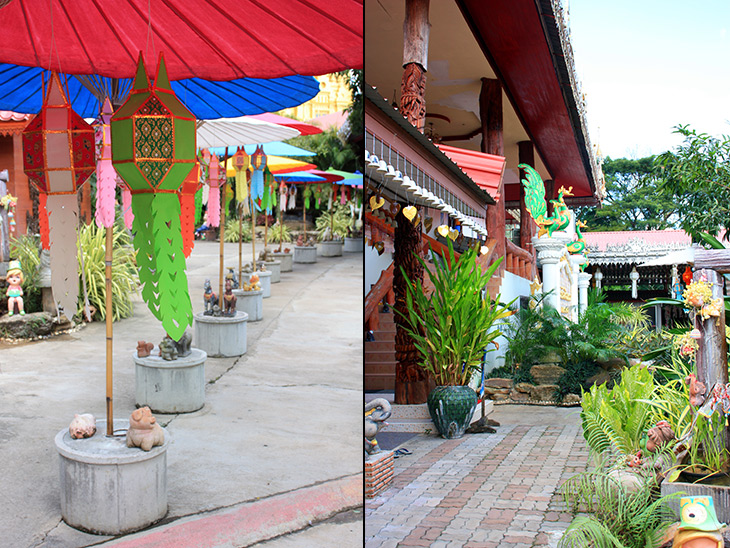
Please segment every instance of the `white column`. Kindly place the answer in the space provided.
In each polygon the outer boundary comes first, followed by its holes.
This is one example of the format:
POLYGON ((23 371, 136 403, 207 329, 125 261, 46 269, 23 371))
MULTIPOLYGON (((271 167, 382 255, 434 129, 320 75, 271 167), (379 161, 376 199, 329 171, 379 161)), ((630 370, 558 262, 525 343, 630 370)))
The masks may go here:
POLYGON ((588 289, 590 282, 591 274, 584 272, 578 274, 579 302, 579 313, 583 314, 587 308, 588 300, 588 289))
POLYGON ((532 242, 537 252, 537 259, 539 264, 542 268, 543 293, 552 292, 545 301, 557 310, 560 310, 560 269, 559 262, 561 257, 566 251, 566 247, 563 239, 556 239, 543 236, 542 238, 533 237, 532 242))
POLYGON ((580 269, 580 266, 585 263, 585 256, 581 254, 570 255, 571 271, 571 319, 574 323, 578 321, 579 311, 579 290, 578 281, 580 269))
POLYGON ((603 275, 600 269, 601 268, 596 268, 595 271, 595 280, 596 284, 595 285, 596 289, 601 289, 602 284, 601 284, 603 277, 603 275))

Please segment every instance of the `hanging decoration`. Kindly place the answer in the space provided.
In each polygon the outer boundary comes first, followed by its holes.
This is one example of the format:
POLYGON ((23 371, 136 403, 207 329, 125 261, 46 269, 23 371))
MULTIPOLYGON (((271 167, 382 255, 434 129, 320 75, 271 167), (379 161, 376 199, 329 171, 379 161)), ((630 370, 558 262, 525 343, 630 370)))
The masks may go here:
MULTIPOLYGON (((264 171, 267 165, 267 157, 261 145, 257 145, 256 151, 252 154, 250 159, 253 172, 251 179, 251 194, 254 204, 258 204, 264 192, 264 171)), ((257 207, 260 211, 261 207, 257 207)))
POLYGON ((201 186, 199 175, 199 164, 196 162, 193 168, 184 180, 182 185, 178 192, 181 211, 180 220, 184 254, 187 259, 190 255, 194 246, 194 241, 196 209, 195 201, 201 186))
POLYGON ((239 204, 245 203, 248 199, 248 189, 247 172, 250 161, 249 157, 243 147, 239 147, 237 151, 231 159, 235 172, 235 188, 236 198, 239 204))
POLYGON ((209 189, 207 209, 208 219, 208 225, 212 227, 218 227, 220 223, 220 163, 218 158, 215 154, 211 154, 208 167, 208 185, 209 189))
POLYGON ((263 194, 261 198, 261 210, 270 213, 272 206, 271 202, 272 190, 274 186, 274 177, 267 165, 264 170, 263 176, 264 182, 264 190, 263 194))
POLYGON ((124 185, 120 185, 121 178, 117 178, 117 183, 122 189, 122 207, 124 218, 124 222, 126 227, 131 230, 133 226, 134 216, 132 209, 132 195, 130 190, 124 185))
POLYGON ((296 205, 296 198, 298 190, 297 189, 297 185, 293 184, 289 188, 289 193, 287 205, 287 210, 291 210, 295 209, 296 205))
POLYGON ((24 172, 44 197, 48 219, 51 272, 51 281, 54 297, 61 313, 70 320, 77 311, 79 290, 77 241, 78 207, 76 191, 94 171, 94 129, 72 110, 58 74, 52 72, 45 95, 41 112, 31 121, 23 132, 23 148, 24 172))
POLYGON ((117 175, 112 164, 110 122, 114 110, 108 97, 104 100, 100 114, 95 124, 95 137, 97 162, 96 169, 97 178, 95 219, 98 227, 112 227, 115 219, 115 199, 117 175))
POLYGON ((287 210, 287 200, 288 190, 286 185, 282 181, 279 186, 279 209, 282 214, 287 210))
POLYGON ((180 220, 180 205, 177 192, 195 163, 195 118, 179 100, 171 90, 163 56, 160 52, 154 85, 148 78, 143 56, 140 52, 136 76, 128 98, 111 119, 113 166, 131 189, 134 218, 133 230, 143 298, 152 312, 161 322, 168 335, 175 340, 181 339, 187 326, 192 324, 192 304, 189 296, 180 220))

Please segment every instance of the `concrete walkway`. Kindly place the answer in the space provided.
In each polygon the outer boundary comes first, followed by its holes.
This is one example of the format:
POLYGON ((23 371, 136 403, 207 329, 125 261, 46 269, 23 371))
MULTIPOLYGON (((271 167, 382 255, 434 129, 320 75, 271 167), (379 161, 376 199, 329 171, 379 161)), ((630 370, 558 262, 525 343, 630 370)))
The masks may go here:
POLYGON ((554 546, 572 519, 556 490, 563 481, 587 468, 588 453, 582 435, 577 408, 564 408, 506 405, 497 407, 489 417, 501 422, 496 434, 466 435, 458 440, 446 440, 435 435, 418 434, 401 445, 412 452, 395 460, 395 476, 391 487, 377 497, 366 502, 365 548, 425 547, 440 548, 521 548, 554 546))
MULTIPOLYGON (((98 418, 105 418, 105 324, 93 323, 80 330, 43 341, 11 345, 0 342, 0 546, 16 548, 75 548, 107 541, 114 546, 246 546, 295 531, 362 506, 362 283, 362 254, 348 254, 336 258, 319 258, 316 264, 294 264, 294 272, 282 273, 280 283, 272 285, 272 297, 264 300, 264 320, 248 323, 248 353, 238 358, 208 358, 206 365, 206 404, 198 413, 157 416, 172 438, 168 454, 168 515, 157 527, 117 540, 83 533, 67 526, 60 517, 59 466, 53 437, 67 426, 75 413, 91 412, 98 418), (204 540, 178 533, 207 527, 209 531, 224 527, 228 535, 224 540, 209 534, 204 540), (162 531, 179 539, 175 544, 144 544, 162 531)), ((135 407, 133 354, 140 339, 158 343, 164 334, 161 326, 138 298, 134 317, 114 324, 114 415, 126 419, 135 407)), ((194 312, 203 310, 202 287, 206 277, 217 287, 219 245, 213 242, 197 242, 187 267, 194 312)), ((353 520, 338 530, 340 547, 362 544, 362 521, 353 520)), ((238 266, 238 244, 226 244, 226 266, 238 266)), ((244 245, 245 260, 251 260, 250 245, 244 245)))

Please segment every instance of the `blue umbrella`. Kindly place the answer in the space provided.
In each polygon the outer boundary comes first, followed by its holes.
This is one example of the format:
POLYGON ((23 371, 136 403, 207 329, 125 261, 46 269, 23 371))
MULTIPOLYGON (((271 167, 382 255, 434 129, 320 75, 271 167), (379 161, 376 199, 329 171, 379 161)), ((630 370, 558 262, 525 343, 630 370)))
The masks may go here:
MULTIPOLYGON (((265 154, 269 155, 290 157, 303 156, 314 156, 316 153, 282 142, 272 142, 262 144, 265 154)), ((213 153, 221 157, 225 154, 225 147, 214 147, 209 149, 213 153)), ((256 144, 244 145, 245 152, 250 155, 256 150, 256 144)), ((228 147, 228 155, 231 156, 236 153, 238 147, 228 147)))
MULTIPOLYGON (((245 78, 223 82, 211 81, 193 78, 170 82, 173 89, 179 98, 198 119, 216 119, 269 112, 296 106, 314 97, 319 91, 319 82, 312 76, 295 75, 271 79, 245 78)), ((40 68, 0 63, 0 110, 33 114, 40 111, 42 103, 42 73, 48 82, 50 72, 40 68)), ((121 79, 117 80, 96 76, 77 75, 68 77, 67 84, 70 102, 75 111, 84 118, 94 118, 99 114, 100 98, 107 95, 114 101, 121 102, 131 87, 132 79, 121 79)))
POLYGON ((274 175, 276 180, 292 183, 292 182, 311 183, 325 182, 327 180, 320 176, 304 171, 296 172, 278 174, 274 175))

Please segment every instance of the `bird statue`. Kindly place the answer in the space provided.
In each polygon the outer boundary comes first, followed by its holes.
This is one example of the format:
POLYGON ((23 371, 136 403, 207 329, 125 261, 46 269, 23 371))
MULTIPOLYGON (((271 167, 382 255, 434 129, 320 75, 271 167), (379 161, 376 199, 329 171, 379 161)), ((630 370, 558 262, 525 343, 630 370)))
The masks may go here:
POLYGON ((695 496, 680 498, 680 506, 681 522, 673 541, 672 548, 724 548, 724 541, 720 530, 725 527, 725 523, 720 523, 716 515, 712 496, 695 496))
POLYGON ((574 254, 579 254, 584 252, 588 252, 586 247, 585 240, 580 229, 588 226, 582 221, 577 221, 575 230, 578 236, 577 240, 570 243, 567 247, 569 253, 574 254))
POLYGON ((564 201, 564 196, 572 196, 572 186, 567 189, 560 187, 557 200, 549 200, 554 206, 554 211, 551 216, 547 216, 547 203, 545 199, 545 187, 541 177, 535 169, 525 163, 517 166, 525 170, 526 178, 521 180, 525 190, 525 204, 532 217, 539 227, 538 238, 547 233, 550 238, 555 231, 561 231, 568 227, 571 218, 571 214, 564 201))

